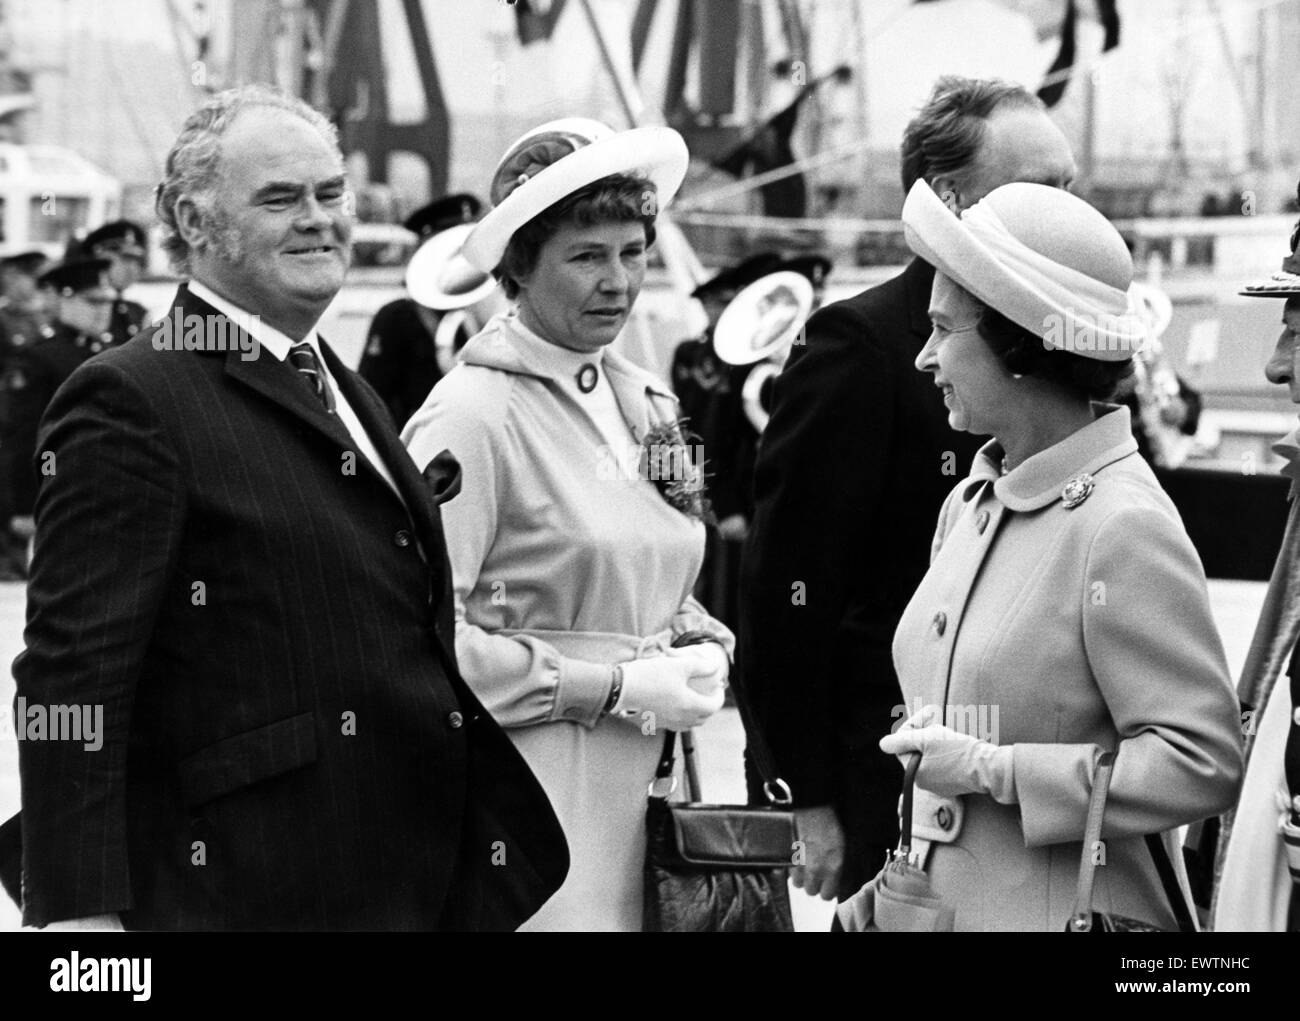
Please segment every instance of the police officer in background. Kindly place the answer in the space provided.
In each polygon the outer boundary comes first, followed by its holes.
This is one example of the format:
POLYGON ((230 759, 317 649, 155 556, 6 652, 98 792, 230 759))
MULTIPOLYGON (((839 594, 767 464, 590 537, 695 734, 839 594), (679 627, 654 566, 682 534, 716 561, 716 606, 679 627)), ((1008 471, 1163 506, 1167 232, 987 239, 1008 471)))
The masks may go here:
POLYGON ((717 619, 734 628, 737 624, 734 595, 739 575, 739 548, 735 541, 744 536, 746 495, 736 470, 738 432, 744 424, 739 395, 743 377, 718 357, 713 345, 713 332, 724 309, 744 287, 773 271, 782 262, 778 252, 769 251, 756 254, 722 270, 698 286, 690 296, 699 300, 708 318, 705 333, 682 342, 674 352, 670 378, 691 444, 699 444, 703 449, 706 489, 714 521, 707 535, 705 556, 695 594, 717 619))
MULTIPOLYGON (((728 449, 721 451, 734 495, 734 514, 738 519, 726 536, 741 539, 746 537, 754 509, 753 478, 759 440, 770 414, 772 386, 792 348, 788 346, 764 359, 744 365, 729 366, 730 399, 726 403, 728 449)), ((832 267, 830 260, 819 254, 804 254, 778 262, 768 272, 794 272, 806 277, 813 286, 812 313, 820 308, 825 292, 825 281, 832 267)))
MULTIPOLYGON (((56 317, 49 335, 12 349, 0 377, 0 486, 9 497, 2 508, 6 546, 18 541, 25 550, 27 529, 22 519, 32 516, 40 475, 34 462, 38 428, 42 415, 57 389, 79 365, 114 343, 109 329, 115 295, 107 280, 109 260, 80 256, 64 261, 45 271, 39 279, 41 286, 55 289, 56 317)), ((17 569, 11 558, 10 570, 17 569)), ((25 555, 20 566, 25 569, 25 555)))
MULTIPOLYGON (((437 334, 439 325, 446 314, 424 306, 408 296, 393 301, 380 308, 372 321, 358 372, 377 392, 388 408, 398 428, 418 409, 445 371, 437 357, 437 334)), ((456 193, 439 198, 415 211, 402 225, 419 236, 422 245, 437 234, 457 225, 476 222, 481 209, 481 201, 471 193, 456 193)), ((463 327, 457 332, 454 347, 457 351, 469 338, 471 331, 463 327)))
POLYGON ((681 405, 681 415, 704 448, 709 498, 724 538, 743 536, 743 496, 737 488, 730 460, 735 430, 739 423, 739 393, 732 385, 737 381, 733 368, 718 358, 713 346, 713 332, 723 311, 743 288, 771 272, 781 263, 780 254, 770 251, 756 254, 722 271, 698 286, 691 296, 701 302, 707 317, 707 328, 701 336, 683 341, 675 351, 672 366, 672 385, 681 405))
MULTIPOLYGON (((0 383, 4 379, 13 353, 53 334, 44 294, 38 286, 37 278, 48 263, 47 257, 37 249, 10 253, 0 260, 0 383)), ((0 581, 23 580, 26 576, 27 538, 11 529, 14 495, 8 476, 0 477, 0 581)), ((0 459, 4 459, 3 440, 0 436, 0 459)))
POLYGON ((45 298, 38 286, 37 279, 50 262, 42 251, 28 250, 10 254, 0 259, 0 366, 11 348, 21 347, 51 333, 52 329, 45 298))
POLYGON ((103 225, 90 233, 81 244, 82 251, 89 257, 109 260, 107 280, 115 295, 109 328, 114 344, 124 343, 146 324, 147 312, 144 306, 124 297, 124 292, 139 280, 146 265, 148 236, 141 226, 129 220, 117 220, 103 225))

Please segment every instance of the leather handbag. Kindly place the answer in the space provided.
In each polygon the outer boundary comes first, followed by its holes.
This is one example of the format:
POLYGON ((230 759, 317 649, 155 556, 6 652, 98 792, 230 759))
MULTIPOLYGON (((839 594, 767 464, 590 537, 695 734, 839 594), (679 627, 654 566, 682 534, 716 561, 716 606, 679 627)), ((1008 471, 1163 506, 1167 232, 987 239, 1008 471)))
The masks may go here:
MULTIPOLYGON (((789 787, 775 773, 769 751, 737 684, 732 685, 746 731, 749 754, 762 779, 767 806, 714 805, 701 803, 691 732, 682 733, 689 803, 676 803, 668 800, 678 784, 674 773, 677 733, 666 732, 658 765, 649 789, 646 818, 647 848, 644 870, 643 931, 662 932, 793 932, 787 876, 797 850, 797 835, 789 787)), ((685 635, 672 643, 678 647, 713 638, 685 635)))
MULTIPOLYGON (((1066 926, 1066 932, 1150 932, 1173 931, 1153 923, 1112 913, 1093 911, 1092 897, 1096 866, 1095 850, 1101 846, 1102 823, 1115 756, 1113 752, 1104 752, 1099 758, 1094 770, 1091 795, 1083 845, 1074 910, 1066 926)), ((1177 922, 1177 931, 1188 932, 1197 931, 1167 850, 1159 834, 1147 834, 1144 839, 1177 922)))

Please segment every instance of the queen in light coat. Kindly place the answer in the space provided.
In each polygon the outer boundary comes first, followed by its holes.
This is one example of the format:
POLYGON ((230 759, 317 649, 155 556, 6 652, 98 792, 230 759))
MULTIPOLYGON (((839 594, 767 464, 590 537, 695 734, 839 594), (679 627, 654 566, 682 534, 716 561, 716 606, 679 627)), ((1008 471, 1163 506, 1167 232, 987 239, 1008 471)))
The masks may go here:
POLYGON ((1175 829, 1224 809, 1234 799, 1241 775, 1240 722, 1199 559, 1172 504, 1137 451, 1127 409, 1097 402, 1126 372, 1141 328, 1124 314, 1132 263, 1114 228, 1080 199, 1040 185, 1015 184, 996 189, 957 220, 922 182, 914 186, 903 215, 910 245, 938 269, 931 306, 935 330, 917 362, 944 391, 953 427, 995 435, 942 507, 929 570, 900 622, 893 648, 908 715, 880 744, 902 757, 921 752, 916 823, 933 888, 954 908, 956 929, 1062 931, 1071 921, 1094 767, 1104 751, 1116 752, 1092 908, 1174 929, 1176 897, 1187 897, 1175 829), (1151 834, 1161 839, 1178 885, 1161 883, 1151 834))

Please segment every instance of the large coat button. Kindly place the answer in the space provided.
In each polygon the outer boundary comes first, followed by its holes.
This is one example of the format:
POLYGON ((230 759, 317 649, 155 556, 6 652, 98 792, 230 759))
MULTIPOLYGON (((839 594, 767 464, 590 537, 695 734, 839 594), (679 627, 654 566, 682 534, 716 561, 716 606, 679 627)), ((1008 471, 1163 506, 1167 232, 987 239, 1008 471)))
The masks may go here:
POLYGON ((463 726, 464 718, 462 713, 458 711, 452 711, 447 718, 447 723, 451 729, 458 729, 463 726))
POLYGON ((933 618, 933 625, 936 632, 939 636, 943 636, 946 630, 947 619, 946 614, 942 611, 938 611, 933 618))
POLYGON ((412 538, 409 531, 403 529, 397 531, 394 536, 393 540, 396 546, 403 548, 407 547, 411 544, 412 538))

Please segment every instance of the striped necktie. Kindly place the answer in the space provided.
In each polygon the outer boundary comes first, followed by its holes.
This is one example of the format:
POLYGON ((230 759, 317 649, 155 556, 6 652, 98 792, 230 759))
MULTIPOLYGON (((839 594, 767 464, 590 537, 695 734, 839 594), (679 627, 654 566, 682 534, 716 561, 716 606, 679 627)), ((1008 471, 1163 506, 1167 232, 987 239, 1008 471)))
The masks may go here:
POLYGON ((324 375, 321 365, 311 345, 306 340, 292 345, 288 356, 290 363, 305 380, 326 411, 332 414, 335 410, 335 401, 324 375))

